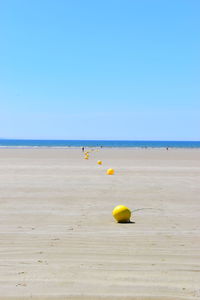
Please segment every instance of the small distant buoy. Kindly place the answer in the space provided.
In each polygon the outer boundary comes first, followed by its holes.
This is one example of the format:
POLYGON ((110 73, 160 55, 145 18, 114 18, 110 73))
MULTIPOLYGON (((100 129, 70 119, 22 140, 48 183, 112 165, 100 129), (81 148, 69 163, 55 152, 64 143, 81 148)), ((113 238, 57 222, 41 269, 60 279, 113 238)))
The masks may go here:
POLYGON ((107 170, 107 175, 113 175, 114 173, 114 169, 111 168, 107 170))
POLYGON ((102 165, 102 161, 100 159, 98 162, 97 160, 97 164, 102 165))
POLYGON ((118 223, 129 223, 130 221, 131 213, 130 209, 125 206, 121 205, 119 205, 115 207, 112 213, 113 216, 118 223))

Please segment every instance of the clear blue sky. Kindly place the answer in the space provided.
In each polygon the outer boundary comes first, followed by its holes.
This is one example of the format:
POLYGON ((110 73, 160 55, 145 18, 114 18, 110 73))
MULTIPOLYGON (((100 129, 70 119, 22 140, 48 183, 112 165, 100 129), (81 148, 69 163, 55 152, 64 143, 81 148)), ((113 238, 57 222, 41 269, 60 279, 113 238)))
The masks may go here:
POLYGON ((66 0, 0 0, 0 137, 5 138, 83 139, 176 140, 200 140, 200 0, 66 0))

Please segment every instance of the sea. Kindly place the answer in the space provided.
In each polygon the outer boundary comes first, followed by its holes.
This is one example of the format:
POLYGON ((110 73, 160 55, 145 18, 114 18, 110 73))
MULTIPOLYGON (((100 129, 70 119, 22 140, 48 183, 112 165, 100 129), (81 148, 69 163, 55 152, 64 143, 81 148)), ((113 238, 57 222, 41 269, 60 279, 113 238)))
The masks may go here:
POLYGON ((49 140, 15 139, 0 139, 0 148, 19 148, 52 147, 56 148, 69 147, 105 147, 110 148, 114 147, 133 148, 200 148, 200 141, 159 141, 137 140, 108 140, 49 140))

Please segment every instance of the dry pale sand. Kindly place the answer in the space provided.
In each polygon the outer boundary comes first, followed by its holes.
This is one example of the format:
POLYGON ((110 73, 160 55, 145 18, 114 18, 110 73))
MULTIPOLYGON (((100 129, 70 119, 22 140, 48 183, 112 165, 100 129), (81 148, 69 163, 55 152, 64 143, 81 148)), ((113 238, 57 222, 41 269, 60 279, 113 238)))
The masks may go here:
POLYGON ((89 160, 83 160, 80 149, 0 149, 0 300, 17 299, 51 300, 78 299, 152 299, 200 299, 200 150, 130 149, 102 149, 98 152, 93 152, 89 160), (133 212, 132 224, 116 224, 111 215, 113 207, 123 203, 132 209, 143 209, 133 212), (106 170, 112 166, 116 172, 113 176, 106 175, 106 170), (95 161, 102 159, 104 165, 100 166, 95 161))

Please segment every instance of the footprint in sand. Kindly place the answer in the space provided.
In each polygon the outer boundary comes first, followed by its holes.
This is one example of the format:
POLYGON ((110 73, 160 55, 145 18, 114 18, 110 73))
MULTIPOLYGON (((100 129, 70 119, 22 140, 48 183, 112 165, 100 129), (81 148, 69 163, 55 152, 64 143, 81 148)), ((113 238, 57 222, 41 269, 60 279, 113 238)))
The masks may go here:
POLYGON ((19 283, 15 285, 17 286, 15 287, 20 286, 24 287, 28 286, 24 283, 19 283))

